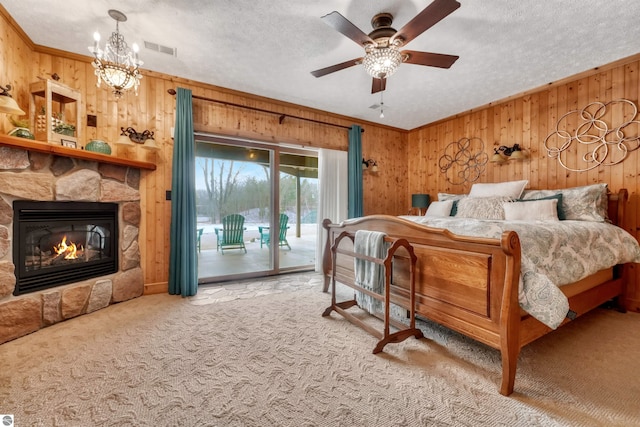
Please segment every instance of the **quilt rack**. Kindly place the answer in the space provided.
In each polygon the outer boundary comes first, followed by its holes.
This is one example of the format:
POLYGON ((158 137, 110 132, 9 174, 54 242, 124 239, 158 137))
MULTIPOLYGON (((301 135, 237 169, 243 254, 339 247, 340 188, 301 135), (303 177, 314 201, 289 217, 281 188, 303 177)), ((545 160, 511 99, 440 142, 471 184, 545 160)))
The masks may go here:
POLYGON ((347 320, 363 329, 379 339, 373 350, 374 354, 381 352, 387 343, 399 343, 413 335, 417 340, 423 337, 422 331, 415 327, 415 265, 417 258, 411 245, 405 238, 395 239, 384 236, 384 243, 391 243, 385 258, 377 258, 339 247, 341 241, 346 237, 355 245, 355 233, 344 230, 335 240, 331 248, 332 253, 331 304, 323 313, 323 317, 329 316, 334 311, 341 315, 347 320), (384 294, 377 293, 357 284, 354 276, 340 273, 336 263, 337 253, 375 263, 384 266, 384 294), (336 285, 337 281, 355 290, 383 302, 383 316, 384 326, 382 331, 363 321, 345 310, 358 305, 356 299, 341 301, 336 301, 336 285), (410 268, 410 281, 409 298, 391 292, 391 274, 394 257, 408 260, 410 268), (409 326, 390 317, 390 306, 391 302, 409 311, 409 326), (393 333, 390 332, 390 324, 399 330, 393 333), (406 254, 396 253, 400 248, 405 248, 406 254))

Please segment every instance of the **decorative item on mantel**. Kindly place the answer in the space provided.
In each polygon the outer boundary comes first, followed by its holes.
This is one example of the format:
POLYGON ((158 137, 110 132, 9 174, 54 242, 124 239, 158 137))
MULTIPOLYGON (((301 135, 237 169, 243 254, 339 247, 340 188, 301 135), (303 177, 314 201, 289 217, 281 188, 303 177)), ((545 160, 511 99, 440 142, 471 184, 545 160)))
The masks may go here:
POLYGON ((29 128, 29 119, 17 119, 13 117, 10 117, 10 120, 14 127, 8 134, 10 136, 29 139, 34 140, 35 138, 29 128))
POLYGON ((143 64, 138 55, 139 48, 135 43, 129 48, 124 38, 119 32, 119 22, 125 22, 127 19, 126 15, 120 11, 111 9, 107 12, 116 22, 116 29, 108 39, 104 50, 99 48, 100 35, 98 32, 94 33, 94 45, 89 47, 89 51, 96 57, 92 63, 95 69, 95 74, 97 77, 97 87, 100 87, 102 81, 112 88, 116 99, 118 99, 127 91, 133 88, 137 97, 140 80, 143 76, 140 73, 138 67, 143 64))
POLYGON ((87 151, 110 155, 112 152, 110 145, 106 142, 102 140, 90 140, 85 146, 85 150, 87 151))
POLYGON ((63 140, 78 143, 78 138, 81 133, 81 92, 52 79, 43 79, 30 84, 30 101, 29 112, 31 128, 34 132, 36 140, 45 141, 57 145, 61 145, 63 140))
POLYGON ((9 132, 8 135, 11 136, 28 139, 34 140, 35 138, 34 136, 28 128, 22 127, 16 127, 9 132))
POLYGON ((484 142, 478 137, 468 138, 464 137, 457 141, 452 142, 445 147, 445 153, 439 158, 439 166, 442 173, 445 174, 447 181, 455 185, 462 184, 466 182, 475 182, 485 170, 485 166, 488 161, 488 156, 484 151, 484 142))
POLYGON ((159 149, 155 142, 154 136, 154 132, 147 130, 142 131, 144 132, 137 132, 134 128, 130 127, 125 128, 121 126, 121 134, 118 139, 116 143, 119 145, 130 146, 134 146, 134 143, 143 145, 141 147, 151 150, 155 150, 159 149))

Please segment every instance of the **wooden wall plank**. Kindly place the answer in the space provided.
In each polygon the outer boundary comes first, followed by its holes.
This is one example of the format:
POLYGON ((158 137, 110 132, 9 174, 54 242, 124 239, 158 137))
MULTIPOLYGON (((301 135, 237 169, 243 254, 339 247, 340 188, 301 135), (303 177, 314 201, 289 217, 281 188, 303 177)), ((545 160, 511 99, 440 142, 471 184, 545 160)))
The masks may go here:
MULTIPOLYGON (((480 136, 487 142, 487 154, 491 155, 494 147, 521 142, 527 149, 530 159, 520 162, 510 162, 506 165, 490 164, 478 182, 493 182, 506 181, 522 177, 529 180, 529 188, 563 188, 606 182, 613 192, 626 187, 630 194, 628 223, 625 228, 637 238, 640 227, 640 191, 638 179, 640 168, 640 149, 631 152, 622 163, 611 166, 602 166, 586 172, 570 172, 560 166, 557 160, 548 157, 544 144, 545 138, 554 130, 558 121, 564 114, 573 109, 581 109, 591 102, 598 101, 605 103, 614 99, 625 98, 637 103, 640 98, 640 60, 634 59, 628 62, 592 71, 577 78, 519 97, 513 97, 503 102, 490 105, 483 109, 461 114, 411 131, 408 136, 409 153, 413 153, 419 146, 422 151, 428 150, 423 145, 429 144, 433 159, 439 157, 451 140, 465 136, 480 136), (487 120, 473 120, 479 114, 487 120)), ((433 197, 440 191, 458 193, 465 193, 471 185, 451 186, 437 169, 437 162, 431 161, 420 165, 421 170, 415 170, 416 163, 408 160, 409 188, 416 188, 427 183, 433 197), (423 168, 427 168, 428 182, 419 182, 425 174, 423 168)), ((632 265, 629 295, 630 307, 640 311, 640 270, 632 265)), ((579 147, 566 157, 567 164, 574 168, 583 167, 582 158, 589 148, 579 147)), ((567 120, 566 127, 569 131, 574 131, 581 121, 575 116, 567 120)), ((620 111, 614 111, 606 120, 620 121, 624 117, 620 111)), ((640 134, 640 126, 631 125, 626 136, 640 134)))
MULTIPOLYGON (((607 182, 613 191, 625 186, 631 193, 629 230, 637 237, 640 220, 638 173, 640 152, 633 152, 621 165, 601 167, 591 172, 568 172, 547 156, 543 140, 553 129, 559 117, 572 108, 597 100, 604 102, 623 97, 637 102, 639 95, 639 58, 608 65, 523 95, 514 97, 407 132, 368 122, 360 123, 365 129, 363 143, 365 155, 379 162, 379 173, 364 176, 365 213, 405 214, 409 209, 411 193, 427 192, 435 199, 437 192, 463 193, 469 191, 471 183, 455 185, 448 182, 437 165, 446 145, 463 137, 481 137, 489 157, 497 146, 519 143, 528 150, 529 160, 501 165, 489 164, 478 182, 506 181, 518 176, 529 179, 529 188, 559 188, 571 185, 584 185, 596 182, 607 182)), ((139 130, 149 129, 155 132, 160 150, 152 154, 139 147, 130 148, 114 147, 114 154, 135 160, 156 161, 157 171, 142 172, 141 189, 143 220, 140 243, 146 284, 165 283, 168 275, 170 204, 165 198, 165 191, 170 189, 173 143, 170 134, 174 119, 175 98, 166 93, 168 88, 186 87, 198 95, 348 126, 358 122, 349 118, 145 70, 138 98, 128 95, 117 103, 105 88, 96 88, 90 59, 51 50, 36 51, 33 45, 3 14, 0 19, 0 58, 6 66, 0 67, 0 83, 14 86, 14 97, 23 108, 28 108, 28 85, 40 77, 46 78, 57 72, 62 82, 80 90, 83 96, 83 115, 92 114, 98 117, 98 127, 84 129, 80 137, 83 143, 96 137, 113 143, 118 138, 120 127, 132 126, 139 130)), ((251 138, 266 142, 288 143, 309 147, 347 150, 346 130, 287 118, 281 125, 275 117, 247 110, 194 102, 196 129, 224 135, 251 138)), ((640 309, 640 287, 636 285, 640 273, 634 270, 630 299, 640 309)), ((0 132, 7 132, 12 127, 4 115, 0 120, 0 132)))
MULTIPOLYGON (((11 84, 15 89, 11 92, 23 109, 28 110, 29 100, 28 85, 40 78, 50 78, 53 73, 60 75, 60 82, 80 90, 82 94, 82 123, 86 123, 86 114, 97 115, 97 127, 83 127, 78 136, 81 147, 91 139, 103 139, 111 144, 113 155, 127 159, 156 162, 158 168, 152 172, 142 172, 140 188, 141 196, 142 221, 139 240, 145 284, 152 284, 155 289, 166 284, 168 276, 169 236, 171 206, 164 193, 171 188, 171 169, 173 146, 170 129, 174 126, 175 97, 167 93, 168 89, 182 87, 192 90, 194 95, 221 100, 344 126, 359 124, 366 130, 363 136, 363 150, 367 158, 374 158, 379 164, 379 173, 367 172, 363 178, 365 214, 382 213, 394 215, 406 214, 410 203, 410 193, 408 189, 408 132, 386 126, 234 91, 181 78, 144 70, 138 96, 126 94, 118 102, 104 84, 98 89, 90 58, 49 49, 36 48, 16 26, 0 7, 0 84, 11 84), (114 144, 120 133, 120 128, 131 126, 140 132, 146 129, 155 132, 155 139, 160 148, 158 152, 151 152, 139 146, 130 148, 114 144)), ((319 124, 287 117, 281 125, 276 114, 268 114, 201 101, 194 101, 195 129, 228 136, 236 136, 272 143, 286 143, 305 147, 347 150, 348 144, 347 129, 319 124)), ((6 133, 13 128, 5 114, 0 117, 0 132, 6 133)))

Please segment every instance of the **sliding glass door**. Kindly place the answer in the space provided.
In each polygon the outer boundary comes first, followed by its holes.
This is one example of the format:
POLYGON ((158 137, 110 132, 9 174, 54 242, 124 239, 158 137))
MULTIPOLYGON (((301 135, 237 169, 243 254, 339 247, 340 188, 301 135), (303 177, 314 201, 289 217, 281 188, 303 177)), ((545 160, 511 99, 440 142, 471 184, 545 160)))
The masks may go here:
POLYGON ((198 219, 196 232, 198 237, 198 271, 199 283, 208 283, 226 280, 271 275, 286 271, 312 269, 315 262, 317 182, 317 158, 310 152, 244 141, 224 139, 205 135, 196 135, 196 198, 198 219))
POLYGON ((282 226, 279 230, 279 241, 272 244, 271 249, 277 248, 278 264, 280 271, 301 269, 305 268, 309 269, 314 268, 316 252, 318 185, 318 158, 310 156, 301 152, 294 152, 281 149, 278 156, 279 170, 279 219, 282 226))

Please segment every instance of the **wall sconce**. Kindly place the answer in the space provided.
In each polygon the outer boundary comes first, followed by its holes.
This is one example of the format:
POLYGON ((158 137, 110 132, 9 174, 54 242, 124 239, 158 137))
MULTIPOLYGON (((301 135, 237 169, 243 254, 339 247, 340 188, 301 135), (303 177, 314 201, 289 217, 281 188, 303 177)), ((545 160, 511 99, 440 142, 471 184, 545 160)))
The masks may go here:
POLYGON ((378 172, 378 168, 377 163, 376 161, 372 159, 366 160, 363 157, 362 161, 363 169, 369 169, 367 168, 371 167, 371 172, 378 172))
POLYGON ((515 144, 510 147, 504 145, 496 148, 494 148, 494 153, 491 159, 491 162, 496 163, 502 163, 508 160, 524 160, 526 157, 524 153, 519 144, 515 144))
POLYGON ((26 114, 18 105, 9 92, 10 92, 12 88, 11 85, 7 84, 6 87, 0 86, 0 112, 8 114, 20 115, 24 115, 26 114))
POLYGON ((154 150, 160 148, 157 146, 153 137, 154 133, 148 130, 144 130, 143 132, 137 132, 134 128, 130 127, 126 128, 121 127, 121 134, 117 140, 117 144, 122 145, 130 146, 134 146, 134 143, 138 144, 142 144, 143 148, 154 150))
POLYGON ((417 208, 419 211, 419 215, 423 215, 423 214, 422 210, 427 208, 429 206, 430 202, 430 198, 429 194, 412 194, 412 208, 417 208))

